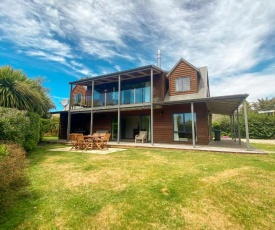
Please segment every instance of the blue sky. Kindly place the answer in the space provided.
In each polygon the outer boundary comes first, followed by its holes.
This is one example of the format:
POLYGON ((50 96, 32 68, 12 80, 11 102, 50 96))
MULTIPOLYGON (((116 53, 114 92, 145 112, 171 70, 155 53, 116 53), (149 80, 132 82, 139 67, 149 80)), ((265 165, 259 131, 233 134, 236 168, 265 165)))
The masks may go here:
POLYGON ((151 64, 157 65, 157 50, 162 49, 162 67, 166 70, 170 70, 181 57, 198 67, 208 66, 211 96, 245 93, 250 94, 248 101, 255 101, 259 98, 275 97, 275 4, 273 0, 227 0, 198 0, 194 1, 182 0, 139 0, 135 1, 125 0, 108 1, 104 0, 82 0, 78 1, 56 0, 0 0, 0 66, 9 65, 16 69, 21 69, 30 77, 45 76, 44 86, 50 89, 50 94, 58 110, 63 109, 59 101, 69 97, 69 82, 88 76, 90 77, 151 64))

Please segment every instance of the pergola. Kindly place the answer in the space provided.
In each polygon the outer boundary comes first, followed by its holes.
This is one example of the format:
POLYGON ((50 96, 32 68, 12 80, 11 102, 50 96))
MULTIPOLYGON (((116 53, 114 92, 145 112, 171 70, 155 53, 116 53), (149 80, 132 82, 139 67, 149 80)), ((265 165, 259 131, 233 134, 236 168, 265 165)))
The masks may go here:
MULTIPOLYGON (((239 106, 243 103, 246 135, 247 150, 250 150, 249 139, 248 123, 247 114, 247 108, 245 99, 250 95, 246 94, 239 94, 237 95, 221 96, 201 98, 188 100, 184 100, 164 102, 158 103, 158 105, 181 104, 191 103, 192 125, 192 139, 193 147, 195 147, 195 142, 194 113, 194 103, 199 103, 203 102, 206 103, 208 110, 210 114, 214 114, 229 115, 231 122, 231 133, 234 134, 234 138, 236 142, 235 119, 235 112, 237 112, 237 118, 238 134, 239 144, 241 145, 240 125, 239 116, 239 106)), ((211 130, 213 128, 210 126, 211 130)))

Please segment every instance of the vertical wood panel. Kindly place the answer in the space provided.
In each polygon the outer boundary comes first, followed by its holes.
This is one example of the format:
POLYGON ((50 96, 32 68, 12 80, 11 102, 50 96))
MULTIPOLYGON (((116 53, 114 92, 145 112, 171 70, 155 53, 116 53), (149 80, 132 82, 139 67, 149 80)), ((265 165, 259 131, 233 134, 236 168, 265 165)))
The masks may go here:
POLYGON ((190 94, 199 92, 198 91, 198 74, 196 70, 190 66, 185 63, 186 62, 181 61, 171 74, 170 73, 169 80, 170 96, 179 95, 190 94), (190 77, 190 91, 182 92, 176 92, 176 89, 175 84, 176 78, 180 78, 178 77, 190 77))

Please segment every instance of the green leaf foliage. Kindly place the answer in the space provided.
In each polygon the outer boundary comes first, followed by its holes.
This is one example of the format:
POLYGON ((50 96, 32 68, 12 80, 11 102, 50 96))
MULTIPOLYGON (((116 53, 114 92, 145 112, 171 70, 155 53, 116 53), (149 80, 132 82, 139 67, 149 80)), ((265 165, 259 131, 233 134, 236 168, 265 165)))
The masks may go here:
POLYGON ((40 138, 40 117, 38 114, 31 112, 23 111, 16 109, 0 107, 0 140, 2 140, 19 144, 24 147, 28 151, 34 149, 38 142, 40 138))
POLYGON ((30 112, 27 114, 30 121, 28 129, 25 136, 25 140, 23 144, 24 149, 27 151, 33 150, 36 146, 40 139, 40 117, 38 114, 31 112, 30 112))
MULTIPOLYGON (((261 114, 260 114, 253 112, 249 112, 248 115, 249 137, 253 139, 274 139, 275 137, 275 115, 261 114)), ((222 135, 226 135, 231 137, 231 129, 230 120, 229 116, 221 116, 213 120, 212 130, 217 129, 221 130, 222 134, 222 135)), ((241 137, 245 137, 245 129, 243 113, 241 111, 240 116, 240 127, 241 137)), ((237 122, 235 118, 235 123, 236 133, 237 131, 237 122)), ((236 113, 235 116, 236 118, 236 113)))
POLYGON ((0 140, 3 140, 20 144, 22 146, 26 139, 26 133, 28 132, 28 128, 30 125, 30 120, 28 116, 26 111, 21 111, 16 109, 6 108, 0 107, 0 140))
POLYGON ((38 113, 40 116, 47 117, 49 109, 53 108, 55 107, 48 95, 48 90, 42 86, 43 80, 42 78, 31 79, 26 76, 21 70, 15 70, 9 66, 5 66, 0 68, 0 106, 5 107, 12 108, 16 108, 20 110, 25 110, 38 113))

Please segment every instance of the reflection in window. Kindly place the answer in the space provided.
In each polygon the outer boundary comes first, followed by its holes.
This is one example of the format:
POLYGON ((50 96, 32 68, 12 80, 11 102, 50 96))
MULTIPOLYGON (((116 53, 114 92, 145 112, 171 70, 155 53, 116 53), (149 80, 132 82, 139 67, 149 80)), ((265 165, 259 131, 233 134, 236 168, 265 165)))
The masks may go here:
POLYGON ((176 83, 176 92, 179 92, 190 91, 190 77, 179 77, 181 78, 176 78, 175 85, 176 83))
MULTIPOLYGON (((187 141, 192 139, 192 114, 190 113, 181 113, 177 114, 173 114, 174 130, 174 141, 187 141)), ((195 132, 195 137, 197 140, 197 130, 196 113, 194 113, 195 132)))
POLYGON ((74 102, 76 105, 80 105, 81 103, 82 94, 80 92, 78 95, 77 93, 74 97, 74 102))
MULTIPOLYGON (((146 81, 140 82, 140 80, 129 80, 131 81, 126 81, 122 82, 121 97, 121 104, 130 104, 143 103, 150 102, 150 91, 151 93, 150 85, 150 81, 146 81)), ((146 80, 148 79, 143 79, 146 80)))

